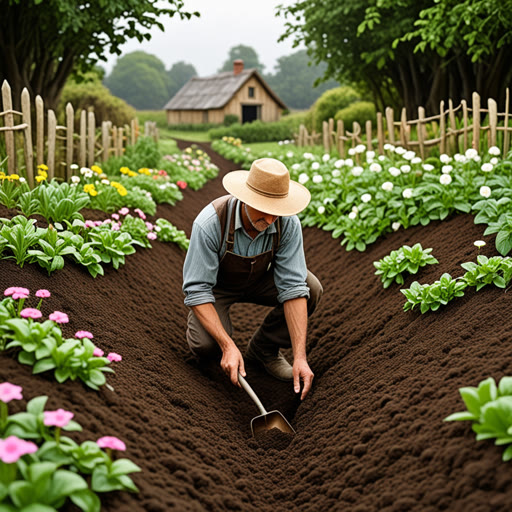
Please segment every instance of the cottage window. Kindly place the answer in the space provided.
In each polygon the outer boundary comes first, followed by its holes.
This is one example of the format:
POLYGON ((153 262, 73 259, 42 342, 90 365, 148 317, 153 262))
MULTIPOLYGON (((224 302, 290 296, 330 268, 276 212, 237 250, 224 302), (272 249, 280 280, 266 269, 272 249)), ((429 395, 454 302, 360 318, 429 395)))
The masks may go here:
POLYGON ((248 87, 248 97, 250 98, 254 98, 255 96, 255 88, 253 87, 248 87))
POLYGON ((203 123, 208 123, 209 116, 208 115, 208 111, 203 111, 203 123))

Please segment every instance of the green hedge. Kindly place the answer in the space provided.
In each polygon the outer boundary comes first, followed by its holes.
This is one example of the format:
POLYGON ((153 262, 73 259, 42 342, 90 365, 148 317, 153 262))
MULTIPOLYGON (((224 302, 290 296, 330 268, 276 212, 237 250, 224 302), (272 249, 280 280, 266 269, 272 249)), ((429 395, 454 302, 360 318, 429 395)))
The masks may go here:
POLYGON ((195 124, 190 123, 188 124, 170 124, 165 127, 171 131, 208 131, 215 128, 222 127, 222 124, 211 123, 207 123, 195 124))
POLYGON ((247 123, 243 124, 237 123, 230 126, 209 130, 208 134, 212 140, 219 139, 225 136, 230 136, 242 139, 243 143, 258 142, 267 142, 293 139, 296 128, 294 124, 283 120, 276 122, 269 122, 255 121, 251 123, 247 123))
POLYGON ((343 120, 345 129, 352 130, 353 122, 357 122, 364 128, 366 120, 371 120, 375 126, 376 120, 376 109, 373 103, 365 101, 361 101, 350 104, 351 105, 338 111, 335 116, 334 120, 343 120))

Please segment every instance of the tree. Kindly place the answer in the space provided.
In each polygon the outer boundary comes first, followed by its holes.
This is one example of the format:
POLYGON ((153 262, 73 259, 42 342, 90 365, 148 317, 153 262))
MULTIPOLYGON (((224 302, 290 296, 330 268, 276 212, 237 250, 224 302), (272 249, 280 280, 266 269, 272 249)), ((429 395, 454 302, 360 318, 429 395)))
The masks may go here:
POLYGON ((200 15, 183 11, 184 0, 166 0, 168 7, 159 7, 163 4, 157 0, 98 0, 86 4, 70 0, 3 0, 0 9, 0 85, 6 78, 11 85, 15 107, 19 107, 20 95, 23 88, 27 87, 32 97, 40 93, 49 108, 56 108, 59 97, 68 77, 75 68, 84 73, 101 60, 105 61, 109 53, 121 54, 121 47, 129 38, 135 38, 140 42, 151 39, 150 30, 155 26, 163 30, 162 17, 178 15, 182 19, 200 15))
POLYGON ((142 51, 134 51, 118 59, 111 73, 104 81, 107 88, 116 96, 121 98, 137 109, 161 109, 169 98, 168 79, 164 64, 158 57, 142 51))
POLYGON ((278 59, 274 74, 266 75, 265 78, 269 85, 284 102, 289 107, 296 109, 306 109, 310 107, 322 93, 329 89, 336 87, 338 84, 332 79, 322 83, 315 87, 315 82, 321 78, 325 72, 326 66, 324 62, 318 65, 310 64, 310 59, 307 54, 307 50, 300 50, 290 55, 281 57, 278 59))
POLYGON ((233 71, 233 64, 234 60, 241 59, 244 61, 244 68, 257 68, 260 73, 264 73, 263 72, 265 66, 259 61, 259 57, 256 51, 251 47, 243 45, 240 45, 233 47, 229 50, 229 54, 227 59, 219 70, 219 72, 229 71, 233 71))
POLYGON ((501 98, 512 76, 512 69, 509 65, 512 47, 511 40, 512 0, 468 0, 461 2, 454 0, 381 0, 340 2, 336 0, 325 0, 321 4, 302 1, 288 7, 281 7, 277 13, 287 19, 285 32, 279 40, 293 36, 295 45, 304 42, 316 63, 325 62, 327 66, 324 77, 337 79, 340 83, 353 82, 364 82, 371 92, 375 102, 381 111, 386 104, 397 107, 406 106, 410 115, 414 115, 421 104, 431 111, 438 112, 440 100, 453 99, 456 104, 463 98, 470 100, 471 91, 476 90, 484 97, 501 98))
POLYGON ((184 84, 188 82, 192 77, 197 76, 197 72, 195 68, 192 64, 187 63, 183 61, 175 62, 167 74, 169 81, 168 87, 169 93, 169 97, 173 97, 181 88, 184 84))

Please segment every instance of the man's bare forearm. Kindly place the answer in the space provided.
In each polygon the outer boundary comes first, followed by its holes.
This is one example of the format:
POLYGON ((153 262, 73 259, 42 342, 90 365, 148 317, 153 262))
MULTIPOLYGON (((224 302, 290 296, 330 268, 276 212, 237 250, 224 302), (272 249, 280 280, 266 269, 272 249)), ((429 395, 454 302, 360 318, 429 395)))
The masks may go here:
POLYGON ((212 302, 199 305, 193 306, 191 308, 203 327, 218 344, 223 352, 227 349, 234 347, 234 343, 224 328, 220 320, 219 316, 212 302))
POLYGON ((307 306, 307 301, 304 297, 293 299, 284 302, 284 308, 285 316, 292 344, 294 359, 306 359, 306 342, 308 317, 307 306))

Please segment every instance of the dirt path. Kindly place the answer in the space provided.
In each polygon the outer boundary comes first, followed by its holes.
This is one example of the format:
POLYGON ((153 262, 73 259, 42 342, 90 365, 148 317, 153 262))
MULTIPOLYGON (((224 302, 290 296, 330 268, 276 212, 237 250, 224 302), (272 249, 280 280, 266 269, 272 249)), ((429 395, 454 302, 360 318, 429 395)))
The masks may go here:
MULTIPOLYGON (((53 296, 42 305, 45 316, 56 309, 68 313, 71 319, 64 332, 70 337, 77 329, 90 330, 98 347, 123 354, 123 361, 115 364, 116 375, 109 380, 116 390, 89 391, 76 381, 58 385, 50 376, 34 375, 6 354, 0 356, 0 378, 22 386, 26 398, 48 393, 50 410, 60 407, 74 411, 85 431, 72 437, 84 440, 115 434, 127 443, 127 453, 144 471, 133 479, 142 491, 137 495, 116 492, 104 500, 104 511, 128 512, 209 511, 235 510, 252 512, 271 511, 466 511, 476 512, 509 510, 512 497, 509 465, 501 462, 502 449, 489 442, 476 442, 469 423, 443 424, 442 418, 463 408, 457 388, 476 384, 485 377, 511 375, 512 337, 509 294, 496 288, 468 294, 436 314, 403 313, 403 297, 397 285, 383 291, 371 263, 405 243, 432 247, 440 265, 421 271, 420 282, 432 282, 444 272, 461 275, 460 263, 477 257, 473 241, 482 238, 483 227, 474 225, 471 216, 461 215, 440 223, 399 231, 375 243, 366 253, 347 252, 328 233, 310 228, 303 230, 308 266, 320 278, 326 293, 309 326, 309 359, 316 376, 313 392, 302 404, 295 398, 290 384, 279 382, 253 368, 247 376, 267 408, 281 410, 298 432, 287 449, 265 448, 250 437, 250 419, 258 413, 244 392, 233 387, 215 364, 201 368, 188 354, 185 340, 186 310, 181 292, 183 252, 171 244, 154 243, 153 250, 138 250, 119 271, 111 269, 94 281, 85 271, 70 264, 50 278, 36 266, 17 267, 13 262, 0 260, 0 289, 16 286, 50 289, 53 296)), ((225 193, 218 178, 199 191, 185 190, 184 200, 174 207, 159 206, 158 213, 189 233, 193 219, 209 201, 225 193)), ((242 349, 266 310, 242 304, 233 308, 234 339, 242 349)), ((217 157, 223 173, 238 166, 217 157)), ((481 253, 494 254, 492 242, 481 253)))

